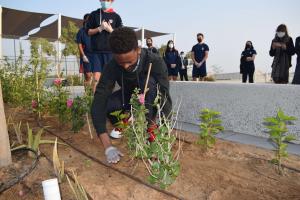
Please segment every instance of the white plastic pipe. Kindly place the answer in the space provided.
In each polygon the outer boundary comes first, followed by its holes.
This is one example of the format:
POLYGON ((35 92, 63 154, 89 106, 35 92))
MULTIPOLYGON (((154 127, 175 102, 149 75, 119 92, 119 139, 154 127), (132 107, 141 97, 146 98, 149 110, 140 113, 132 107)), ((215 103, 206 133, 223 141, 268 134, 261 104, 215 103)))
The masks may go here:
POLYGON ((61 200, 60 192, 57 178, 52 179, 46 180, 42 182, 44 197, 45 200, 61 200))

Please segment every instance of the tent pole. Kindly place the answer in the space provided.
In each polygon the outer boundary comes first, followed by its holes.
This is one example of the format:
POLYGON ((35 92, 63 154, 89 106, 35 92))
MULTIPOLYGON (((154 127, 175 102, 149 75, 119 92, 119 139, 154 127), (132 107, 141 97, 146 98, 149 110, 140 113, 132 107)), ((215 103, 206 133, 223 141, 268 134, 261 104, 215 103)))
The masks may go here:
POLYGON ((14 37, 13 41, 14 47, 14 56, 15 68, 17 68, 16 64, 17 66, 17 57, 16 53, 17 55, 16 50, 16 42, 14 37))
POLYGON ((2 7, 0 4, 0 61, 1 63, 3 58, 2 49, 2 7))
POLYGON ((176 47, 176 33, 172 33, 173 35, 173 42, 176 47))
POLYGON ((144 45, 145 31, 144 27, 142 27, 141 41, 141 46, 143 49, 145 45, 144 45))
POLYGON ((57 62, 58 60, 57 67, 57 73, 58 77, 60 77, 61 71, 61 45, 60 41, 61 33, 61 14, 58 14, 58 33, 57 38, 58 36, 57 45, 57 58, 58 56, 57 62))

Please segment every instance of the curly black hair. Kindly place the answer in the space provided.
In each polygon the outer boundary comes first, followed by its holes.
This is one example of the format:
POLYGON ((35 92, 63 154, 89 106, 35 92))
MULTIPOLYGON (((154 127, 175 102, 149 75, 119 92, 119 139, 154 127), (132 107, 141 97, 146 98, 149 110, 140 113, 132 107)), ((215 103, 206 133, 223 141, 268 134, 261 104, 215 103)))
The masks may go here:
POLYGON ((115 29, 111 34, 109 38, 109 42, 111 49, 112 53, 117 54, 122 54, 127 53, 138 48, 138 44, 137 37, 135 33, 132 29, 126 27, 122 27, 122 28, 115 29))

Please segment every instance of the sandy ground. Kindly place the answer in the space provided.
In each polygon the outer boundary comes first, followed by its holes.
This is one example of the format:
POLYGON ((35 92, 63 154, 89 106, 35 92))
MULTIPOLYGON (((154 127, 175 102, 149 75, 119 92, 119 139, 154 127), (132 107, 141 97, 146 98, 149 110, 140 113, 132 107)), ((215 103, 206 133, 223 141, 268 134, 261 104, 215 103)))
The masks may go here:
MULTIPOLYGON (((251 200, 256 199, 300 199, 300 174, 287 169, 282 177, 275 172, 275 166, 259 158, 271 160, 273 152, 251 146, 218 140, 216 146, 207 153, 203 153, 202 149, 193 143, 197 138, 195 135, 183 132, 177 132, 180 137, 192 143, 183 143, 183 152, 180 157, 181 171, 174 184, 166 190, 185 199, 207 199, 212 200, 243 199, 247 199, 251 200)), ((145 186, 129 178, 99 164, 80 154, 70 147, 63 146, 59 146, 59 152, 60 158, 64 160, 67 171, 73 169, 77 172, 80 181, 92 198, 97 200, 104 199, 172 199, 171 197, 145 186)), ((88 134, 86 126, 79 134, 74 134, 68 130, 69 126, 65 126, 62 130, 56 129, 57 123, 55 118, 49 117, 44 120, 44 125, 51 125, 51 130, 88 154, 104 162, 105 160, 103 147, 96 137, 92 141, 88 134)), ((0 199, 43 199, 41 188, 41 181, 53 177, 53 171, 51 165, 46 161, 42 159, 39 164, 37 169, 22 182, 28 188, 32 188, 21 198, 18 195, 20 184, 0 195, 0 199)), ((113 166, 118 169, 146 181, 148 176, 147 171, 142 162, 133 160, 128 156, 125 140, 114 140, 113 144, 119 148, 125 155, 122 159, 120 163, 113 166)), ((300 169, 300 158, 296 156, 291 156, 283 162, 292 168, 300 169)), ((63 199, 72 199, 66 183, 61 185, 63 199)), ((35 120, 26 113, 20 113, 18 117, 24 120, 29 121, 36 126, 35 120)), ((50 157, 52 154, 52 145, 43 145, 40 150, 50 157)), ((54 139, 54 137, 45 132, 44 138, 54 139)), ((178 142, 174 149, 178 148, 178 142)))

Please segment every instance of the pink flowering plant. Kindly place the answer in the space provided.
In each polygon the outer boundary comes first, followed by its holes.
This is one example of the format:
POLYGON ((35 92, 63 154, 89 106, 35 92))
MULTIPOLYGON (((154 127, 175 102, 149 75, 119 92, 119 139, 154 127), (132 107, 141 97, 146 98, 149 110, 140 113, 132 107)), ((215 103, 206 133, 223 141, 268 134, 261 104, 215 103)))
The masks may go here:
POLYGON ((125 129, 124 133, 126 136, 129 150, 133 157, 140 158, 146 158, 148 157, 147 152, 144 150, 147 149, 148 144, 147 146, 146 142, 148 138, 147 127, 148 123, 146 117, 146 113, 147 115, 148 111, 145 106, 143 94, 140 94, 140 90, 136 88, 134 91, 130 100, 131 108, 131 115, 133 118, 133 122, 129 123, 129 126, 125 129))
POLYGON ((177 151, 173 153, 176 137, 171 133, 174 127, 175 121, 172 121, 162 114, 161 97, 159 92, 153 106, 156 107, 159 114, 158 122, 156 126, 152 125, 148 128, 148 122, 146 118, 148 111, 145 106, 145 95, 140 93, 140 89, 135 89, 130 100, 131 108, 131 116, 132 120, 130 120, 124 132, 130 153, 133 158, 137 158, 142 160, 149 173, 148 179, 150 183, 157 184, 162 188, 166 188, 174 182, 179 174, 180 169, 179 158, 179 154, 181 147, 180 143, 177 151))
POLYGON ((68 99, 67 102, 67 106, 70 110, 71 107, 72 109, 73 101, 72 99, 68 99))
POLYGON ((36 109, 38 106, 38 104, 36 100, 32 100, 31 105, 32 109, 36 109))
POLYGON ((145 104, 145 95, 142 93, 143 94, 139 94, 138 97, 139 103, 143 105, 145 104))
POLYGON ((61 126, 64 122, 65 124, 70 118, 70 109, 68 108, 72 107, 73 102, 70 98, 69 100, 69 93, 66 88, 64 88, 62 84, 62 80, 59 78, 54 80, 53 85, 54 85, 52 89, 53 89, 50 95, 49 105, 50 113, 58 116, 60 124, 61 126))

